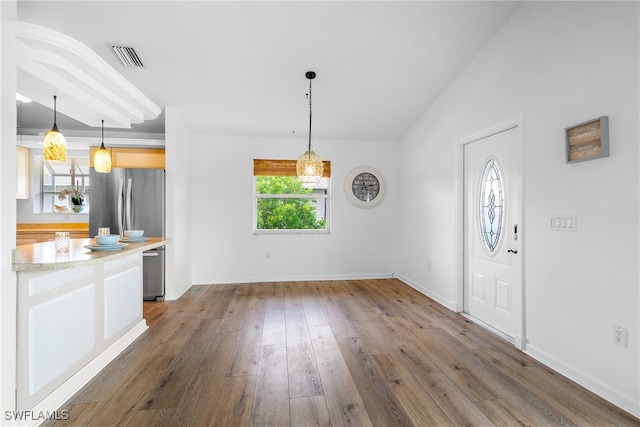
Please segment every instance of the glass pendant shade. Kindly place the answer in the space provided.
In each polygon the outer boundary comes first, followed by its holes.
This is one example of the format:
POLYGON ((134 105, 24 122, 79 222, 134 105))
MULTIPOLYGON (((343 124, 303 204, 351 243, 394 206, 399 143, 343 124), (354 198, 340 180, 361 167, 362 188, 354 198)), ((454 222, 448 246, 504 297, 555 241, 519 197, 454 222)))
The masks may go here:
POLYGON ((102 139, 100 148, 95 151, 93 162, 95 171, 101 173, 110 173, 111 169, 112 160, 109 151, 105 148, 104 141, 104 120, 102 120, 102 139))
POLYGON ((324 166, 321 157, 314 152, 311 147, 312 114, 312 100, 311 96, 312 84, 312 80, 316 77, 316 73, 312 71, 308 71, 305 76, 309 79, 309 91, 308 95, 309 103, 309 141, 308 150, 297 160, 296 169, 297 175, 302 183, 319 183, 323 175, 324 166))
POLYGON ((103 142, 99 149, 95 152, 93 161, 94 165, 95 171, 101 173, 108 173, 111 171, 111 167, 112 161, 108 150, 105 147, 103 142))
POLYGON ((57 126, 53 125, 55 126, 45 135, 43 151, 45 160, 54 161, 66 161, 67 147, 66 141, 63 135, 58 131, 57 126))
POLYGON ((43 151, 44 157, 46 160, 55 161, 66 161, 67 145, 65 138, 58 130, 56 120, 56 102, 57 98, 54 94, 54 121, 52 129, 45 135, 43 151))
POLYGON ((324 167, 322 159, 316 153, 311 150, 307 150, 297 161, 296 168, 298 176, 303 183, 317 183, 322 179, 324 167))

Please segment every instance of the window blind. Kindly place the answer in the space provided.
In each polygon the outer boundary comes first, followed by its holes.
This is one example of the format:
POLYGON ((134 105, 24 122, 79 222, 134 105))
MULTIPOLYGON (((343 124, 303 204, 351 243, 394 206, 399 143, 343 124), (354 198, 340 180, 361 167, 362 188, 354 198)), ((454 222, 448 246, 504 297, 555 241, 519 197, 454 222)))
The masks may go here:
MULTIPOLYGON (((297 160, 260 159, 254 159, 254 176, 297 176, 296 166, 297 160)), ((330 177, 331 173, 331 162, 326 160, 322 162, 324 166, 323 173, 323 177, 330 177)))

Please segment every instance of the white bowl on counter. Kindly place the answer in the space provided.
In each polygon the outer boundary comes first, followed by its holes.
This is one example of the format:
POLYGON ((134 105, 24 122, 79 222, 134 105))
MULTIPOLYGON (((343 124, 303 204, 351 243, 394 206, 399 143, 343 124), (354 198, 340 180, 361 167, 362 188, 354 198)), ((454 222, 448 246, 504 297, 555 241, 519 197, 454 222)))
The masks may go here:
POLYGON ((124 237, 129 238, 138 238, 143 236, 144 232, 144 230, 125 230, 124 233, 124 237))
POLYGON ((95 236, 96 243, 99 245, 113 245, 117 244, 120 238, 120 235, 116 234, 112 234, 108 235, 99 235, 95 236))

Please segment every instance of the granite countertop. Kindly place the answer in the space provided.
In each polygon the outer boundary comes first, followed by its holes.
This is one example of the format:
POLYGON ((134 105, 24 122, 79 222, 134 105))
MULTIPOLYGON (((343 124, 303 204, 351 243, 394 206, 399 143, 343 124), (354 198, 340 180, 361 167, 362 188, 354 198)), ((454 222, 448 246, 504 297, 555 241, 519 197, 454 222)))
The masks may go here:
POLYGON ((38 271, 52 271, 93 265, 116 259, 162 246, 169 243, 168 239, 160 237, 152 237, 148 240, 143 242, 129 242, 123 249, 114 251, 92 251, 83 246, 95 244, 95 239, 70 239, 70 248, 68 253, 56 253, 54 241, 22 245, 13 250, 13 258, 12 269, 17 272, 38 271))

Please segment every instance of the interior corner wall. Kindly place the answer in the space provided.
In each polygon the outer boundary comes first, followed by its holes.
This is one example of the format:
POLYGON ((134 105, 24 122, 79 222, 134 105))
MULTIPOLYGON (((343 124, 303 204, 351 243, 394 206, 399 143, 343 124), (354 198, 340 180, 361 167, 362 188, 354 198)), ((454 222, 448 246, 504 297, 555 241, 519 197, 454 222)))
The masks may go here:
POLYGON ((180 112, 175 107, 165 107, 165 114, 165 180, 166 202, 165 210, 166 228, 165 233, 170 242, 166 247, 165 261, 166 281, 165 299, 170 300, 178 299, 192 285, 191 264, 192 245, 190 240, 191 234, 191 220, 192 202, 197 194, 191 191, 192 186, 191 161, 191 135, 180 112))
POLYGON ((193 276, 194 284, 207 284, 304 280, 323 280, 389 277, 397 270, 397 261, 398 142, 314 140, 314 149, 323 159, 331 161, 330 195, 330 234, 296 234, 260 235, 254 234, 254 211, 255 201, 253 167, 253 159, 296 159, 305 151, 307 142, 303 139, 240 138, 209 135, 193 136, 191 193, 196 195, 191 203, 193 276), (346 176, 354 167, 368 165, 380 171, 385 180, 388 190, 381 204, 371 209, 358 208, 349 202, 344 193, 344 182, 346 176))
POLYGON ((454 243, 455 227, 455 141, 525 114, 524 134, 525 144, 523 247, 526 352, 634 415, 640 416, 639 285, 639 195, 639 2, 563 2, 525 2, 401 140, 400 211, 400 275, 446 304, 457 301, 454 243), (565 163, 565 128, 604 115, 610 118, 610 157, 569 164, 565 163), (550 231, 549 222, 552 214, 577 215, 577 232, 550 231), (614 324, 627 328, 629 340, 626 348, 613 343, 614 324))

